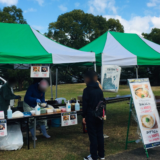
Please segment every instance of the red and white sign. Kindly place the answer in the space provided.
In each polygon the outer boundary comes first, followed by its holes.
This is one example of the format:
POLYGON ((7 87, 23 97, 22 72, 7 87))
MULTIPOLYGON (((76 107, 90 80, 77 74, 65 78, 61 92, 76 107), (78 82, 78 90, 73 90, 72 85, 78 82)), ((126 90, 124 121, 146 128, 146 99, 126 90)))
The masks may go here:
POLYGON ((31 66, 31 77, 34 78, 48 78, 49 76, 49 66, 31 66))
POLYGON ((159 116, 156 105, 153 92, 152 91, 148 77, 143 79, 129 79, 129 84, 132 95, 133 100, 135 108, 137 115, 137 117, 139 124, 140 129, 142 134, 142 138, 145 146, 147 147, 145 148, 152 148, 160 145, 160 129, 159 116))

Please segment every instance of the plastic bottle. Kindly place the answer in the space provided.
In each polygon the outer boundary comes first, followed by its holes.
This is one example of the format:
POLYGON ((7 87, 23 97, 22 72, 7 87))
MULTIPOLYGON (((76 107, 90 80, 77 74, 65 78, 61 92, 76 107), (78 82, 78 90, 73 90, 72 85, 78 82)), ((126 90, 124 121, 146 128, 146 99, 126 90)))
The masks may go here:
POLYGON ((80 111, 80 104, 78 103, 78 99, 75 105, 75 111, 80 111))
POLYGON ((7 117, 8 119, 12 118, 12 111, 10 105, 7 111, 7 117))
POLYGON ((67 112, 71 112, 71 104, 69 103, 69 99, 68 102, 66 105, 66 110, 67 112))
POLYGON ((35 108, 35 115, 40 115, 40 107, 37 102, 37 106, 35 108))

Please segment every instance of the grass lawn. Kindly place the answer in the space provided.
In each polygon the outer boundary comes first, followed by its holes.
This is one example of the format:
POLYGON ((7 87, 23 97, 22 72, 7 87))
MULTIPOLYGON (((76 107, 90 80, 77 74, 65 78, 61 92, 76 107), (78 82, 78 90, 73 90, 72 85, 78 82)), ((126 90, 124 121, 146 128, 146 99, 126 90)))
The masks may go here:
MULTIPOLYGON (((79 124, 75 126, 59 128, 52 128, 48 131, 51 136, 51 139, 46 139, 41 135, 36 136, 38 139, 36 149, 33 149, 33 142, 30 137, 30 145, 31 149, 27 150, 26 142, 22 149, 17 151, 0 151, 0 155, 1 159, 6 160, 33 160, 31 159, 38 160, 82 160, 83 157, 89 154, 89 142, 88 135, 82 133, 81 118, 79 116, 79 124)), ((105 152, 106 156, 117 153, 125 151, 125 141, 126 137, 128 120, 129 110, 129 106, 126 101, 124 102, 109 104, 107 107, 107 120, 104 124, 104 133, 110 136, 108 139, 105 139, 105 152)), ((65 97, 66 99, 75 98, 79 95, 81 95, 85 86, 84 84, 64 84, 58 86, 58 97, 65 97)), ((118 93, 110 93, 106 92, 104 93, 105 97, 113 97, 117 95, 125 95, 130 94, 129 86, 120 86, 120 89, 118 93)), ((132 140, 138 139, 137 130, 137 125, 132 118, 130 130, 129 139, 132 140)), ((128 150, 134 149, 138 147, 142 147, 142 143, 137 144, 133 143, 128 145, 128 150)), ((160 95, 160 87, 153 87, 154 95, 160 95)), ((49 88, 46 94, 46 99, 50 99, 50 90, 49 88)), ((24 97, 25 91, 20 92, 15 93, 24 97)), ((54 94, 55 92, 55 87, 53 86, 54 94)), ((145 152, 144 155, 145 157, 145 152)))

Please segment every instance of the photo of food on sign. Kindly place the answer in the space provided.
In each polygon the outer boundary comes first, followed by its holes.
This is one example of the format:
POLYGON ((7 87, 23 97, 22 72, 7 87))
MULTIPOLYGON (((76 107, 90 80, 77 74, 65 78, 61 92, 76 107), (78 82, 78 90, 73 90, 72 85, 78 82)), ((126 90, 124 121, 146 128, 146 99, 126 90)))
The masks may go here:
POLYGON ((76 119, 76 115, 70 115, 70 119, 72 120, 76 119))
POLYGON ((42 67, 41 70, 41 72, 48 72, 48 67, 42 67))
POLYGON ((142 99, 147 98, 151 98, 150 93, 149 95, 149 91, 148 84, 142 84, 138 85, 134 85, 133 86, 132 85, 133 89, 135 95, 135 99, 142 99))
POLYGON ((0 124, 0 130, 4 130, 5 128, 5 124, 0 124))
POLYGON ((145 114, 147 115, 142 115, 141 118, 141 122, 144 129, 154 129, 158 128, 157 120, 156 119, 155 115, 151 114, 145 114))
POLYGON ((40 72, 40 67, 34 66, 33 67, 33 72, 40 72))
POLYGON ((63 120, 65 121, 69 120, 69 115, 65 115, 67 116, 63 116, 63 120))

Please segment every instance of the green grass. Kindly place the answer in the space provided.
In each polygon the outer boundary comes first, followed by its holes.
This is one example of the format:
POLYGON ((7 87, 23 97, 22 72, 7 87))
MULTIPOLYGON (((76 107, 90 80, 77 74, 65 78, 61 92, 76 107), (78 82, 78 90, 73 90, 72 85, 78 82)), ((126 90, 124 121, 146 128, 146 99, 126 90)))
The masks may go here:
MULTIPOLYGON (((33 149, 33 142, 30 138, 30 145, 31 149, 27 151, 26 139, 24 139, 24 145, 22 149, 17 151, 0 151, 0 155, 1 159, 6 160, 33 160, 31 159, 38 160, 81 160, 85 156, 89 154, 89 142, 88 135, 82 133, 81 118, 79 116, 79 124, 75 126, 56 128, 51 128, 49 131, 49 135, 51 135, 51 139, 46 139, 41 135, 36 136, 38 139, 36 149, 33 149)), ((129 106, 126 101, 124 102, 116 103, 107 105, 107 120, 104 124, 104 133, 110 136, 108 139, 105 139, 105 152, 106 156, 117 153, 125 151, 125 143, 127 130, 129 110, 129 106)), ((85 86, 84 84, 65 84, 58 86, 58 97, 64 97, 67 99, 73 98, 77 98, 78 95, 82 95, 83 90, 85 86)), ((104 92, 105 97, 113 97, 117 95, 125 95, 130 94, 129 86, 120 86, 120 89, 118 93, 104 92)), ((137 125, 132 118, 130 130, 129 139, 132 140, 138 139, 137 130, 137 125)), ((128 145, 129 150, 137 148, 142 147, 142 143, 137 144, 133 143, 128 145)), ((154 90, 155 95, 160 95, 160 87, 153 87, 153 92, 154 90)), ((50 99, 50 87, 46 94, 46 99, 50 99)), ((24 97, 25 91, 20 92, 15 93, 24 97)), ((55 92, 55 87, 53 86, 54 94, 55 92)))

